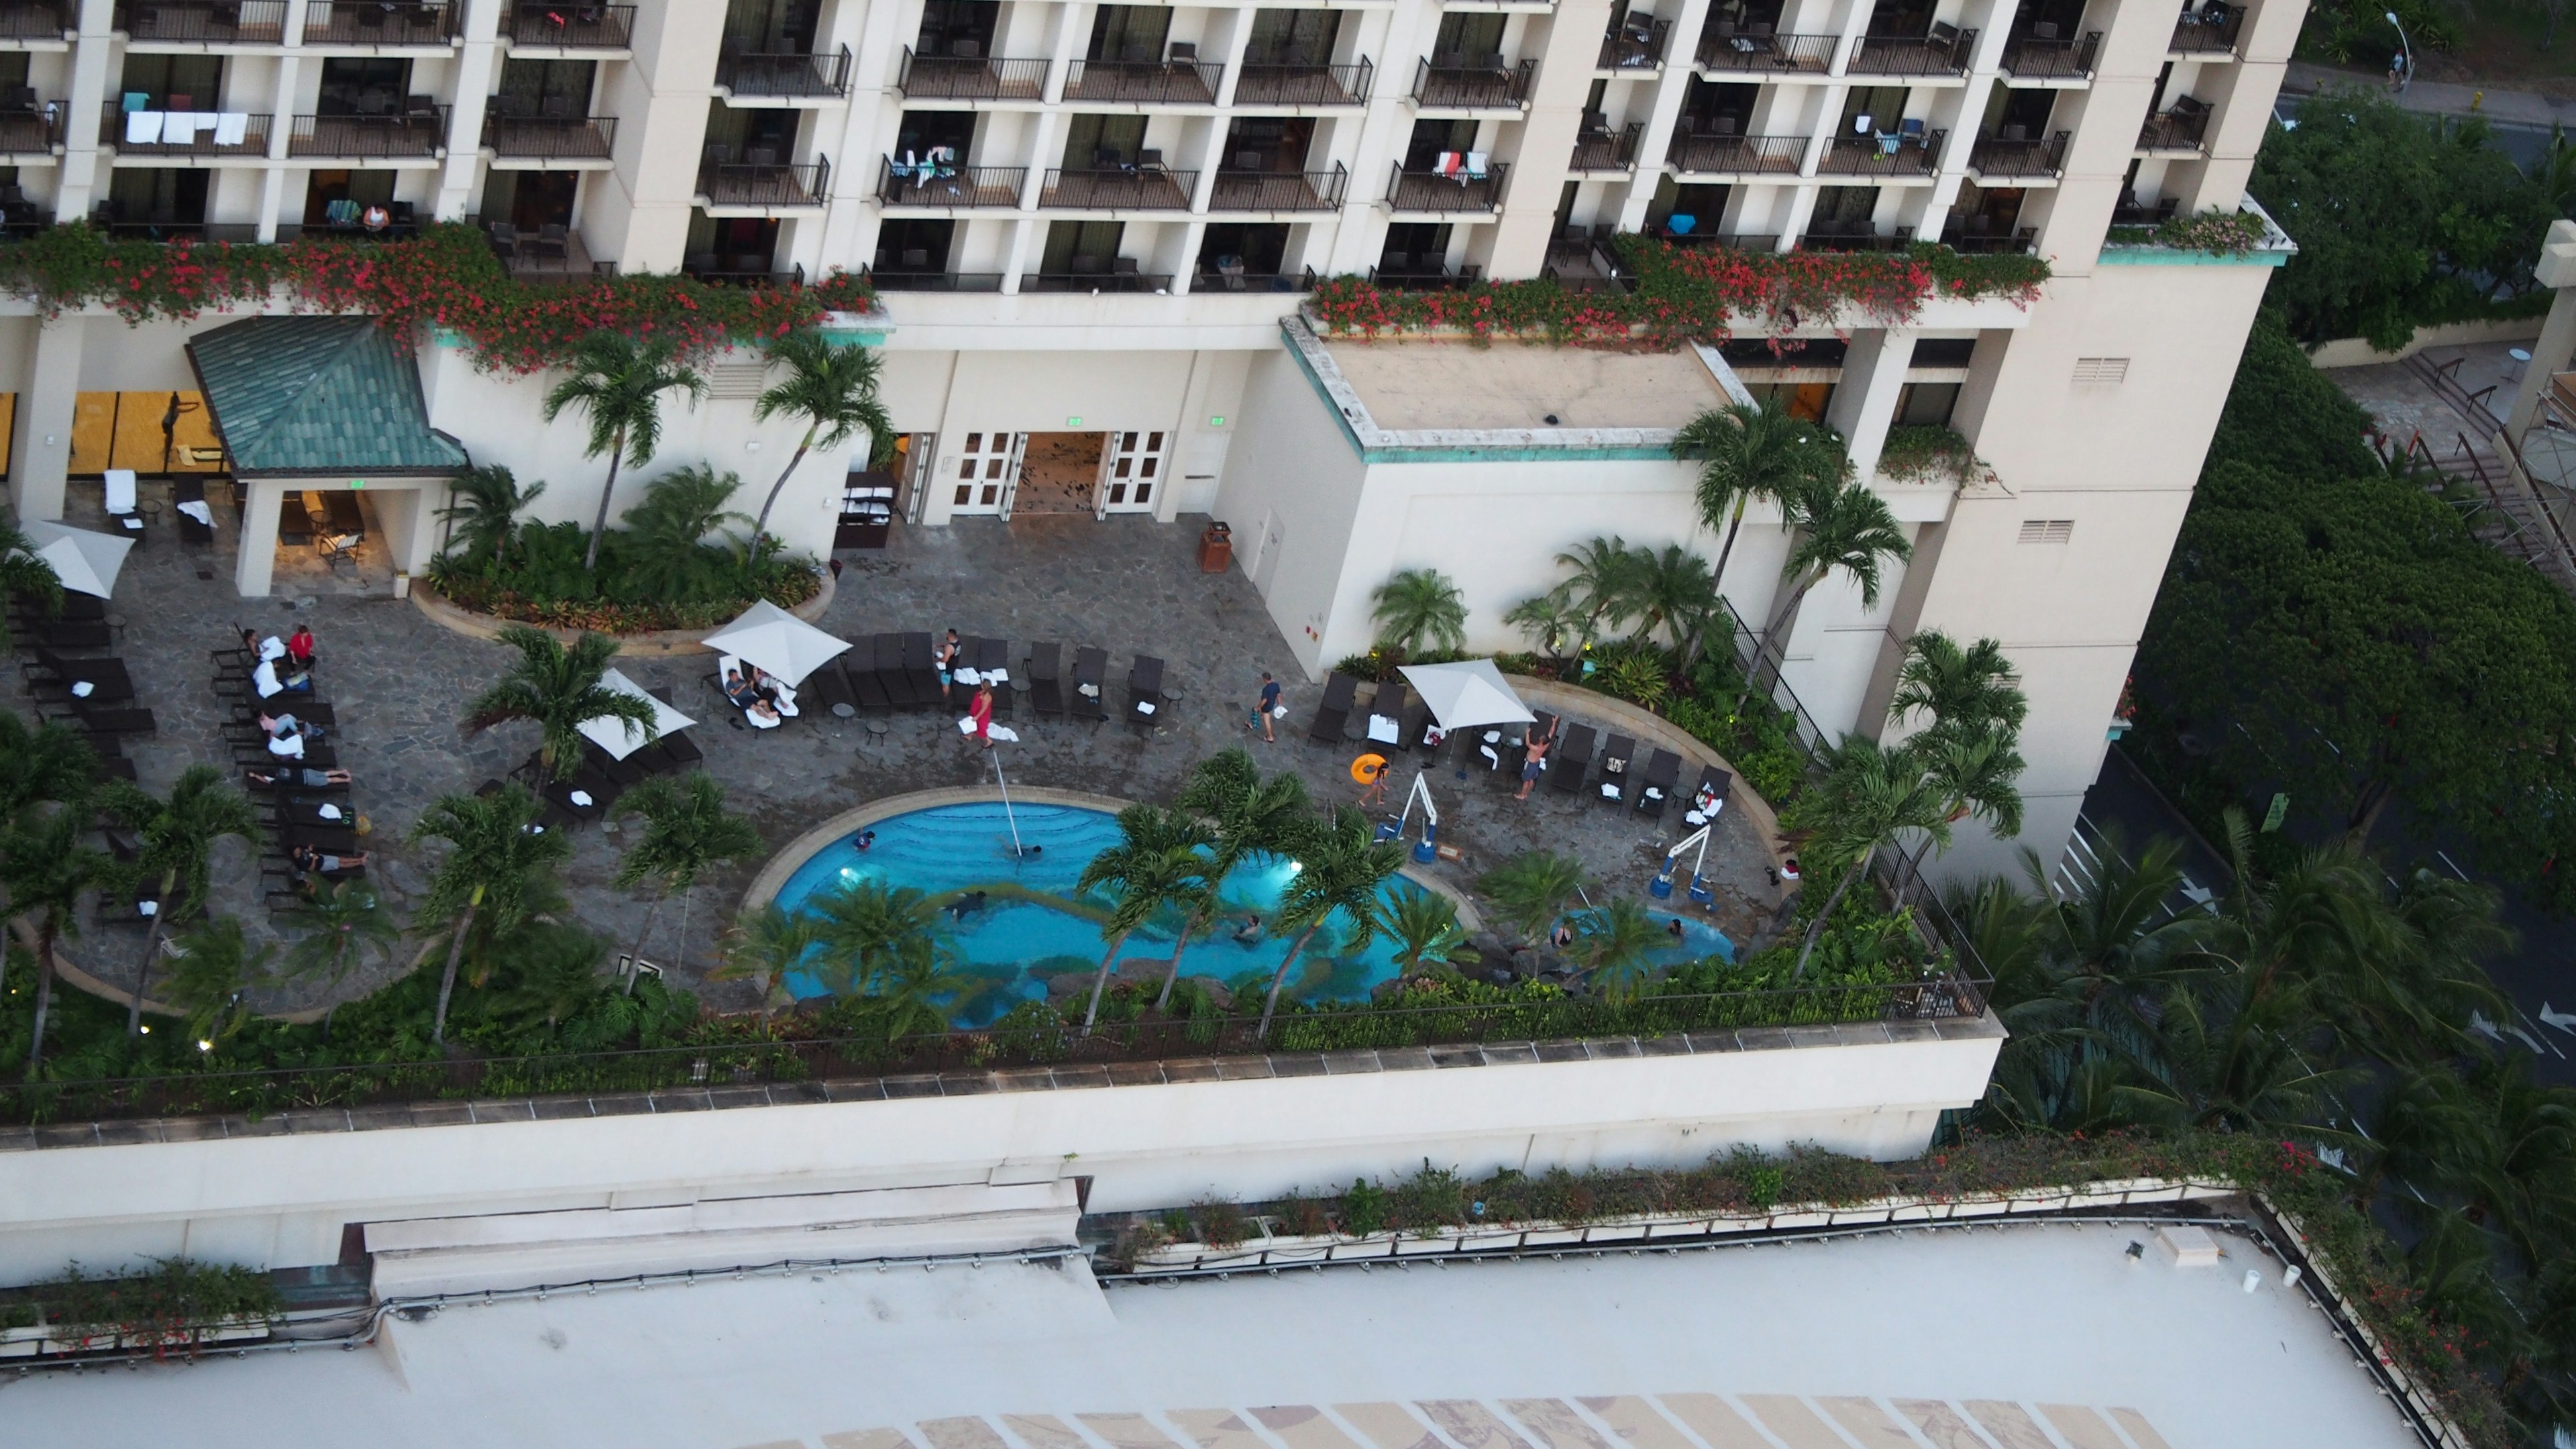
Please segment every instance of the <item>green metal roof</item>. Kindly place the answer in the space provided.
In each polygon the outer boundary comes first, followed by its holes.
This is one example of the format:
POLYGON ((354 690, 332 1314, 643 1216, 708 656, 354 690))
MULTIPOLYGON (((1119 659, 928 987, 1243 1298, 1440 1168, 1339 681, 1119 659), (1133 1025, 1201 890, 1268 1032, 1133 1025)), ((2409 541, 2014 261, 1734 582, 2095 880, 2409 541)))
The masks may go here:
POLYGON ((414 353, 368 316, 263 316, 232 323, 194 338, 186 348, 236 475, 343 476, 450 475, 469 466, 464 450, 429 426, 414 353))

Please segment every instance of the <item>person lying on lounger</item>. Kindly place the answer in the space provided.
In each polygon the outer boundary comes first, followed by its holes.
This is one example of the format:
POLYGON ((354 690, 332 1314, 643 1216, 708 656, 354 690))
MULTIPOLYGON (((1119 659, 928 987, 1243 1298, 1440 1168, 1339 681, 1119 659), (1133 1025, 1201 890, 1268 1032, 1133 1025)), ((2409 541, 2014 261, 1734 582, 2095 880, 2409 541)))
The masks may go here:
POLYGON ((362 852, 344 854, 326 853, 308 844, 299 843, 290 849, 289 859, 301 873, 327 875, 366 868, 369 856, 362 852))
POLYGON ((746 720, 756 729, 775 729, 781 722, 779 713, 767 700, 755 697, 745 709, 746 720))
POLYGON ((307 738, 319 738, 321 732, 317 729, 303 725, 289 713, 273 717, 262 714, 259 721, 261 728, 268 734, 267 749, 273 756, 290 759, 303 759, 307 738))
POLYGON ((267 772, 256 770, 245 770, 246 775, 252 782, 265 787, 282 783, 312 788, 349 785, 353 783, 351 773, 344 769, 317 770, 308 767, 267 772))
POLYGON ((293 672, 281 677, 276 660, 263 659, 254 668, 251 677, 260 698, 267 699, 286 692, 311 694, 313 686, 309 673, 293 672))
POLYGON ((728 670, 722 687, 726 697, 738 707, 748 710, 755 703, 761 701, 761 696, 751 683, 744 677, 739 669, 728 670))
POLYGON ((749 683, 757 694, 772 705, 778 714, 792 717, 798 713, 794 689, 755 665, 746 662, 749 683))

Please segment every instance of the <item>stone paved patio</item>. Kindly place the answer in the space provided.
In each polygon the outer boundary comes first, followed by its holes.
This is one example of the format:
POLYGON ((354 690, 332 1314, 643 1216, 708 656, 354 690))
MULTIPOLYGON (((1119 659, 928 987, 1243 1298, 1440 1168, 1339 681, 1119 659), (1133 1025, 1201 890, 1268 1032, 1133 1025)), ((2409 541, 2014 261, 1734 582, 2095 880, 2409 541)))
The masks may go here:
MULTIPOLYGON (((1163 656, 1174 701, 1154 732, 1015 716, 1023 741, 1004 756, 1013 781, 1151 800, 1167 799, 1196 760, 1248 737, 1266 769, 1298 769, 1323 800, 1352 800, 1347 767, 1357 747, 1329 748, 1304 738, 1320 690, 1305 680, 1244 576, 1199 574, 1193 553, 1200 519, 1163 527, 1143 518, 1046 517, 897 530, 889 550, 842 555, 847 567, 823 627, 846 638, 887 630, 945 628, 1011 639, 1015 661, 1032 638, 1108 648, 1112 701, 1136 652, 1163 656), (1238 727, 1264 668, 1281 676, 1292 712, 1272 746, 1238 727)), ((339 713, 335 742, 381 856, 375 875, 399 909, 419 893, 432 856, 405 838, 427 802, 503 773, 534 748, 533 730, 513 725, 470 740, 455 725, 465 701, 507 664, 507 649, 446 631, 404 600, 330 593, 247 601, 233 595, 232 520, 219 508, 215 550, 187 549, 165 528, 130 557, 111 608, 128 621, 121 652, 161 733, 128 746, 146 786, 162 790, 194 761, 229 767, 207 652, 229 641, 234 620, 268 633, 308 621, 319 639, 322 689, 339 713)), ((955 710, 837 721, 819 710, 774 732, 737 731, 708 683, 712 655, 620 661, 639 684, 670 686, 680 708, 696 716, 707 767, 775 848, 833 813, 888 794, 990 782, 988 762, 954 730, 955 710)), ((1449 840, 1466 858, 1435 870, 1459 886, 1504 856, 1535 845, 1575 851, 1614 893, 1639 895, 1681 820, 1677 809, 1664 825, 1586 799, 1541 792, 1523 805, 1485 774, 1459 782, 1445 758, 1432 780, 1449 840)), ((621 834, 609 826, 578 831, 568 882, 581 920, 624 943, 642 923, 643 903, 609 887, 621 834)), ((677 910, 663 912, 646 955, 686 963, 678 975, 693 988, 758 859, 712 877, 699 888, 682 946, 677 910)), ((1722 928, 1741 941, 1756 904, 1770 901, 1762 844, 1739 812, 1729 811, 1710 859, 1722 928)), ((228 844, 218 907, 268 930, 249 854, 228 844)), ((112 981, 130 979, 139 933, 95 928, 70 951, 112 981)), ((702 988, 720 1008, 751 1006, 748 988, 716 982, 702 988)), ((290 985, 270 1005, 303 1010, 323 1004, 315 990, 290 985)), ((76 491, 70 522, 98 522, 96 494, 76 491)), ((389 966, 345 985, 344 995, 364 994, 395 972, 389 966)))

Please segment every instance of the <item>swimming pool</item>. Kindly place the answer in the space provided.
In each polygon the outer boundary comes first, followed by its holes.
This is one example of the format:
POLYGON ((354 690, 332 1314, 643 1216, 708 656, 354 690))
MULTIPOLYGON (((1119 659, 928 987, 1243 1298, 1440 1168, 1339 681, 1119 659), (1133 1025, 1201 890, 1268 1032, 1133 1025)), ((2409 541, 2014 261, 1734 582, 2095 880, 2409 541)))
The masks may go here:
MULTIPOLYGON (((954 1022, 968 1026, 986 1024, 1020 1001, 1044 998, 1048 978, 1065 973, 1096 974, 1106 944, 1094 921, 1105 901, 1077 898, 1074 887, 1086 863, 1120 837, 1113 813, 1064 805, 1015 804, 1008 819, 1000 802, 937 806, 877 820, 873 848, 861 852, 846 838, 827 846, 797 867, 777 894, 778 904, 794 912, 813 894, 865 879, 920 890, 942 905, 972 891, 985 892, 985 906, 948 923, 970 985, 946 1005, 954 1022), (1014 855, 1013 818, 1021 844, 1039 848, 1035 857, 1014 855)), ((1222 884, 1220 927, 1182 952, 1182 974, 1224 982, 1277 969, 1292 940, 1265 935, 1247 944, 1232 937, 1248 916, 1274 911, 1296 868, 1292 862, 1264 857, 1239 866, 1222 884)), ((1337 914, 1303 955, 1284 992, 1307 1001, 1360 998, 1396 974, 1391 945, 1382 935, 1360 951, 1347 950, 1348 922, 1337 914)), ((1176 910, 1158 917, 1126 939, 1119 964, 1167 962, 1183 922, 1176 910)), ((1685 916, 1683 940, 1654 958, 1658 966, 1734 950, 1720 933, 1685 916)), ((790 972, 785 985, 799 999, 826 994, 827 988, 811 975, 790 972)), ((1395 881, 1383 895, 1418 886, 1395 881)))

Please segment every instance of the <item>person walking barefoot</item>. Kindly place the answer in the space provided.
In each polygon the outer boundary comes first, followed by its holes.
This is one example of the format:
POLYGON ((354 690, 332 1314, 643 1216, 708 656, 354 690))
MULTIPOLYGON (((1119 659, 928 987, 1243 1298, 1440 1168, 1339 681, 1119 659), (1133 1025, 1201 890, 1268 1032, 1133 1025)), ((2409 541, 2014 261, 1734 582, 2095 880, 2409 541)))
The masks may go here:
POLYGON ((973 725, 973 732, 982 749, 989 751, 993 746, 990 730, 993 711, 993 695, 990 681, 979 682, 969 705, 969 717, 973 725))
POLYGON ((1265 742, 1275 743, 1273 722, 1279 710, 1282 690, 1270 672, 1264 671, 1261 676, 1262 681, 1258 703, 1245 724, 1245 730, 1250 730, 1255 722, 1259 724, 1265 742))

